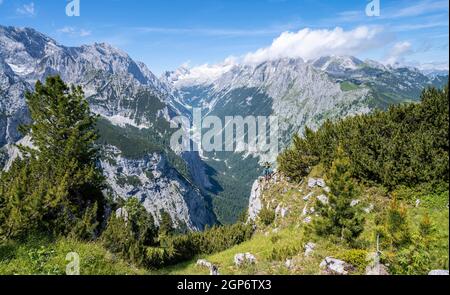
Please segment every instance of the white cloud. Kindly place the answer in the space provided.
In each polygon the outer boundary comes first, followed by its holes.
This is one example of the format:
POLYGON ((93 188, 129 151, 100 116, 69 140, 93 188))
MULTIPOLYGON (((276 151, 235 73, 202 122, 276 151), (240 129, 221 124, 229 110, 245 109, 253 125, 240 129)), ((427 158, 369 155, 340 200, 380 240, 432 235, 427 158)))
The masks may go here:
POLYGON ((57 30, 60 33, 66 34, 73 37, 85 37, 90 36, 92 32, 84 29, 78 29, 74 27, 67 26, 57 30))
POLYGON ((31 17, 36 15, 35 7, 34 2, 30 2, 32 3, 22 5, 21 7, 17 8, 16 12, 21 15, 27 16, 31 17))
POLYGON ((385 64, 392 65, 396 64, 397 63, 404 63, 405 59, 405 56, 411 54, 412 52, 412 46, 410 42, 404 41, 403 42, 399 42, 394 45, 390 51, 385 61, 385 64))
POLYGON ((355 55, 367 50, 385 45, 385 39, 381 36, 382 29, 379 27, 373 27, 361 26, 352 30, 346 31, 338 26, 332 30, 323 29, 321 30, 315 30, 307 28, 301 30, 297 32, 284 32, 277 38, 273 42, 271 46, 260 49, 245 56, 244 62, 249 63, 259 63, 264 61, 282 58, 301 58, 308 60, 327 55, 355 55))

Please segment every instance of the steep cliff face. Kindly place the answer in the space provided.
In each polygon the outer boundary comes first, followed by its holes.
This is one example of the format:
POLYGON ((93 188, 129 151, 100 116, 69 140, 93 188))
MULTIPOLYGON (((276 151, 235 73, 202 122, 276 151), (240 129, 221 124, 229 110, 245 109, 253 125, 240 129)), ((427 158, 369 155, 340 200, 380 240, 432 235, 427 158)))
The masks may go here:
POLYGON ((256 221, 257 218, 262 208, 262 202, 261 198, 263 190, 262 180, 258 179, 254 183, 252 187, 249 200, 248 219, 251 221, 256 221))
POLYGON ((60 75, 65 82, 82 86, 92 111, 102 117, 99 123, 100 139, 99 144, 104 145, 102 164, 111 194, 118 198, 138 197, 158 221, 161 208, 169 213, 177 226, 199 231, 207 224, 211 225, 216 222, 214 214, 205 195, 197 188, 182 157, 172 152, 168 144, 171 132, 169 119, 186 111, 173 95, 171 88, 162 82, 142 63, 134 61, 124 52, 105 43, 75 47, 65 47, 52 39, 32 29, 0 26, 0 141, 2 165, 5 169, 18 154, 14 144, 21 139, 17 126, 30 121, 24 97, 24 92, 32 90, 37 79, 43 81, 49 75, 60 75))
POLYGON ((193 230, 201 230, 207 225, 211 225, 216 222, 207 202, 199 189, 194 188, 178 171, 171 166, 165 155, 158 153, 151 153, 138 159, 128 159, 123 157, 121 151, 115 147, 109 145, 106 149, 106 153, 101 163, 105 175, 107 179, 108 186, 112 194, 118 197, 136 197, 143 203, 145 207, 154 217, 157 223, 159 223, 161 210, 164 210, 170 214, 175 225, 180 228, 185 228, 193 230))
POLYGON ((24 94, 29 88, 29 86, 18 78, 6 63, 3 62, 0 57, 0 138, 0 147, 8 143, 11 143, 16 141, 21 137, 16 128, 21 124, 28 122, 28 113, 25 104, 24 94))

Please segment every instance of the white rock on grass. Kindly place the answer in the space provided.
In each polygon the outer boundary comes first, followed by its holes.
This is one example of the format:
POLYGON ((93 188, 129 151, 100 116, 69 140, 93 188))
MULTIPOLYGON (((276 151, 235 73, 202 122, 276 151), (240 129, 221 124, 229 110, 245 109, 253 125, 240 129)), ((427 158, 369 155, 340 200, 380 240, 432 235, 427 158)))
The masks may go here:
POLYGON ((352 200, 350 206, 353 207, 357 206, 360 202, 360 200, 352 200))
POLYGON ((308 210, 308 209, 306 204, 302 211, 302 216, 306 216, 307 215, 309 211, 308 210))
POLYGON ((316 244, 311 242, 310 242, 305 245, 305 251, 304 256, 307 257, 308 257, 313 253, 316 246, 316 244))
POLYGON ((320 264, 320 268, 323 269, 326 274, 335 275, 347 275, 352 271, 354 270, 354 267, 346 262, 332 257, 326 257, 320 264))
POLYGON ((312 218, 308 216, 309 217, 307 217, 302 221, 307 224, 311 223, 312 219, 312 218))
POLYGON ((285 208, 282 208, 280 214, 282 218, 288 217, 287 216, 289 212, 289 210, 285 208))
POLYGON ((308 183, 308 187, 310 188, 314 188, 316 185, 317 184, 316 179, 312 178, 309 178, 308 183))
POLYGON ((319 178, 317 179, 313 178, 309 178, 308 182, 308 186, 309 188, 313 188, 317 186, 323 188, 327 187, 325 182, 324 179, 319 178))
POLYGON ((257 261, 255 256, 253 254, 249 253, 238 253, 240 254, 236 254, 234 258, 234 264, 239 267, 245 264, 256 264, 257 261))
POLYGON ((240 266, 244 264, 245 262, 245 255, 241 253, 237 254, 236 254, 234 258, 234 264, 239 267, 240 266))
POLYGON ((368 206, 370 207, 364 208, 364 212, 368 214, 372 212, 374 208, 374 206, 375 205, 371 204, 368 206))
POLYGON ((286 259, 285 265, 287 269, 291 270, 293 268, 294 264, 292 259, 286 259))
POLYGON ((325 188, 326 186, 326 184, 324 180, 322 179, 316 179, 316 185, 322 188, 325 188))
POLYGON ((196 266, 208 267, 209 269, 212 265, 211 263, 204 259, 199 259, 196 264, 198 265, 196 266))
POLYGON ((329 204, 329 200, 327 196, 325 195, 321 195, 316 198, 324 205, 328 205, 329 204))
POLYGON ((202 267, 208 268, 210 272, 210 275, 220 275, 219 272, 218 268, 210 262, 204 259, 199 259, 196 264, 197 266, 202 267))

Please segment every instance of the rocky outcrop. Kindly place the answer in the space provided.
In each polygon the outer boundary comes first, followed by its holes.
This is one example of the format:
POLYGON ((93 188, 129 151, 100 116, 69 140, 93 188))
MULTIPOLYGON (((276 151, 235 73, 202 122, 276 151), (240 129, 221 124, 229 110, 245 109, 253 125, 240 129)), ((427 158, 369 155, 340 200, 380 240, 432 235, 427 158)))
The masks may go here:
POLYGON ((258 216, 258 215, 262 208, 262 202, 261 198, 263 187, 263 185, 260 178, 254 182, 252 187, 249 201, 248 218, 249 221, 255 221, 258 216))
POLYGON ((137 159, 129 159, 122 157, 121 151, 114 147, 110 146, 108 152, 108 156, 102 160, 101 164, 110 190, 113 195, 118 198, 138 198, 144 206, 154 217, 156 224, 160 219, 160 212, 163 210, 169 213, 176 226, 181 227, 186 227, 193 230, 201 230, 207 225, 211 225, 215 223, 215 218, 200 190, 193 188, 186 179, 178 173, 178 171, 172 167, 164 155, 157 153, 150 154, 137 159))

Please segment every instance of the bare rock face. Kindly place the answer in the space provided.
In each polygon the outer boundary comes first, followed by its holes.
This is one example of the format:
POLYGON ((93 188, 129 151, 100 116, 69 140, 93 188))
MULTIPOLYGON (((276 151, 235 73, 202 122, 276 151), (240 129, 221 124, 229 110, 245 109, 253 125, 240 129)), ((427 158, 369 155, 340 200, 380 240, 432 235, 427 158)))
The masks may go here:
POLYGON ((255 221, 259 214, 262 208, 261 194, 263 189, 262 184, 259 179, 254 182, 254 183, 251 190, 251 193, 249 201, 249 207, 248 212, 249 218, 248 216, 249 221, 255 221))
POLYGON ((199 190, 192 187, 170 164, 164 155, 158 153, 154 153, 137 159, 127 159, 121 155, 121 151, 109 145, 107 154, 111 157, 109 160, 102 160, 101 165, 103 169, 109 189, 112 195, 118 198, 138 198, 150 214, 152 214, 157 224, 160 219, 160 213, 163 208, 171 217, 176 227, 185 227, 192 230, 201 230, 207 225, 214 224, 215 220, 213 215, 210 211, 204 198, 199 190))
POLYGON ((321 262, 320 267, 323 271, 324 274, 331 275, 347 275, 354 271, 356 269, 351 265, 344 261, 331 257, 327 257, 321 262))

